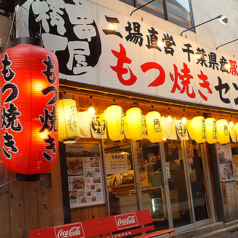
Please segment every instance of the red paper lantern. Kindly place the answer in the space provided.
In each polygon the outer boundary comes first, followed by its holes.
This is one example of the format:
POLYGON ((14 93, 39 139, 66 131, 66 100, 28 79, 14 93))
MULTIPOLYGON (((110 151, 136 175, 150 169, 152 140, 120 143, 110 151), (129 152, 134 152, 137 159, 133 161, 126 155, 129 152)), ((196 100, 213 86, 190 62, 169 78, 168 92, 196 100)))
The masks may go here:
POLYGON ((57 156, 58 138, 57 127, 58 125, 57 114, 59 83, 58 61, 54 53, 37 45, 43 41, 32 38, 18 38, 16 41, 16 46, 8 49, 2 54, 0 63, 1 77, 1 113, 2 117, 1 126, 1 152, 3 163, 9 170, 20 174, 29 175, 39 174, 50 170, 54 164, 57 156))

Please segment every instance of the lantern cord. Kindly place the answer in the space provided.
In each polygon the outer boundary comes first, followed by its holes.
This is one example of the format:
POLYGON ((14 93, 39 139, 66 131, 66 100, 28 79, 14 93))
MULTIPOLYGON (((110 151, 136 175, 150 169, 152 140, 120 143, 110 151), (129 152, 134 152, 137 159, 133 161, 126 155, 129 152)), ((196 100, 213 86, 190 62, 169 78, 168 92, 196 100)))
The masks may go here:
POLYGON ((19 177, 16 178, 4 184, 0 185, 0 189, 4 186, 18 179, 19 177))
POLYGON ((10 38, 13 26, 16 14, 16 12, 14 12, 12 21, 9 33, 6 46, 6 49, 8 49, 8 45, 10 38))
MULTIPOLYGON (((39 22, 39 33, 37 33, 35 37, 38 38, 42 39, 41 38, 42 32, 41 33, 42 29, 42 26, 40 22, 41 21, 37 21, 39 22)), ((21 7, 27 11, 35 17, 36 20, 37 16, 33 13, 31 12, 26 8, 22 6, 21 7)), ((28 29, 32 36, 34 35, 32 33, 27 26, 25 25, 27 29, 28 29)))

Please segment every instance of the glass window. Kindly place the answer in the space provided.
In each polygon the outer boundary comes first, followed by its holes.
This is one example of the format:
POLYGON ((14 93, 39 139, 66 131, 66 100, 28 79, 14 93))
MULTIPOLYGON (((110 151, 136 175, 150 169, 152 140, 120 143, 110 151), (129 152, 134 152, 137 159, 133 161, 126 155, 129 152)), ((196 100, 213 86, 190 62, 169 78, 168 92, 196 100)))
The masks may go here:
MULTIPOLYGON (((155 0, 155 1, 149 4, 142 8, 142 9, 151 13, 162 18, 165 18, 164 9, 163 0, 155 0)), ((137 0, 137 6, 140 7, 143 5, 144 5, 151 1, 152 0, 137 0)))
POLYGON ((114 142, 109 139, 104 141, 105 164, 107 177, 107 182, 109 195, 110 215, 115 215, 122 214, 130 212, 138 211, 137 197, 135 193, 134 171, 132 158, 131 145, 130 140, 125 139, 120 142, 114 142))
POLYGON ((191 20, 191 12, 188 0, 169 0, 167 1, 168 7, 167 5, 168 11, 168 17, 170 21, 178 24, 186 28, 187 27, 192 27, 191 20))
POLYGON ((191 4, 191 0, 156 0, 152 2, 150 1, 152 0, 119 0, 134 6, 138 8, 138 7, 142 7, 141 10, 147 11, 157 16, 165 19, 170 21, 183 27, 188 28, 192 27, 192 17, 191 4), (146 5, 143 7, 141 6, 146 5))

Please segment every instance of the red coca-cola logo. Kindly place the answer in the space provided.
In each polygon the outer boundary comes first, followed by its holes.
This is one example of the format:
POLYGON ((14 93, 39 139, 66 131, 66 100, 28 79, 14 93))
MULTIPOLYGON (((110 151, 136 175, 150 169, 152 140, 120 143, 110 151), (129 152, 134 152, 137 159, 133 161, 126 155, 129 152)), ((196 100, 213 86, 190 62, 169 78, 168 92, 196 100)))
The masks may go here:
POLYGON ((58 238, 85 238, 84 232, 81 221, 80 223, 68 225, 55 227, 54 229, 55 231, 55 237, 58 238))
POLYGON ((138 220, 136 214, 137 213, 129 213, 125 215, 119 215, 115 216, 115 218, 118 230, 120 230, 128 228, 135 227, 139 225, 138 220))

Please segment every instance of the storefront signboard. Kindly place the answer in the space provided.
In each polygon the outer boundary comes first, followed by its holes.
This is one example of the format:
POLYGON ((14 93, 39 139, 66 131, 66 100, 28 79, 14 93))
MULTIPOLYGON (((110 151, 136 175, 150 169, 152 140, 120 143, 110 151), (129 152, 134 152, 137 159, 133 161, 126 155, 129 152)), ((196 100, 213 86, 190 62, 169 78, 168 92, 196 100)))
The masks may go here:
POLYGON ((81 1, 69 3, 65 1, 51 1, 47 0, 41 1, 28 0, 17 13, 17 37, 41 34, 45 47, 53 51, 59 59, 60 78, 65 80, 99 86, 152 96, 197 104, 236 109, 238 104, 237 92, 238 88, 237 80, 238 74, 236 57, 224 54, 214 48, 209 48, 180 35, 178 31, 174 32, 161 27, 160 21, 146 21, 149 13, 143 12, 144 16, 140 18, 129 15, 130 9, 135 9, 120 1, 113 3, 113 10, 104 5, 87 1, 81 1), (115 29, 110 28, 111 24, 115 29), (157 44, 162 41, 162 45, 157 44))
POLYGON ((101 152, 99 143, 75 143, 73 144, 67 144, 66 147, 67 172, 68 176, 68 183, 69 191, 70 207, 73 208, 85 206, 104 204, 105 202, 105 195, 103 183, 103 172, 101 152))

